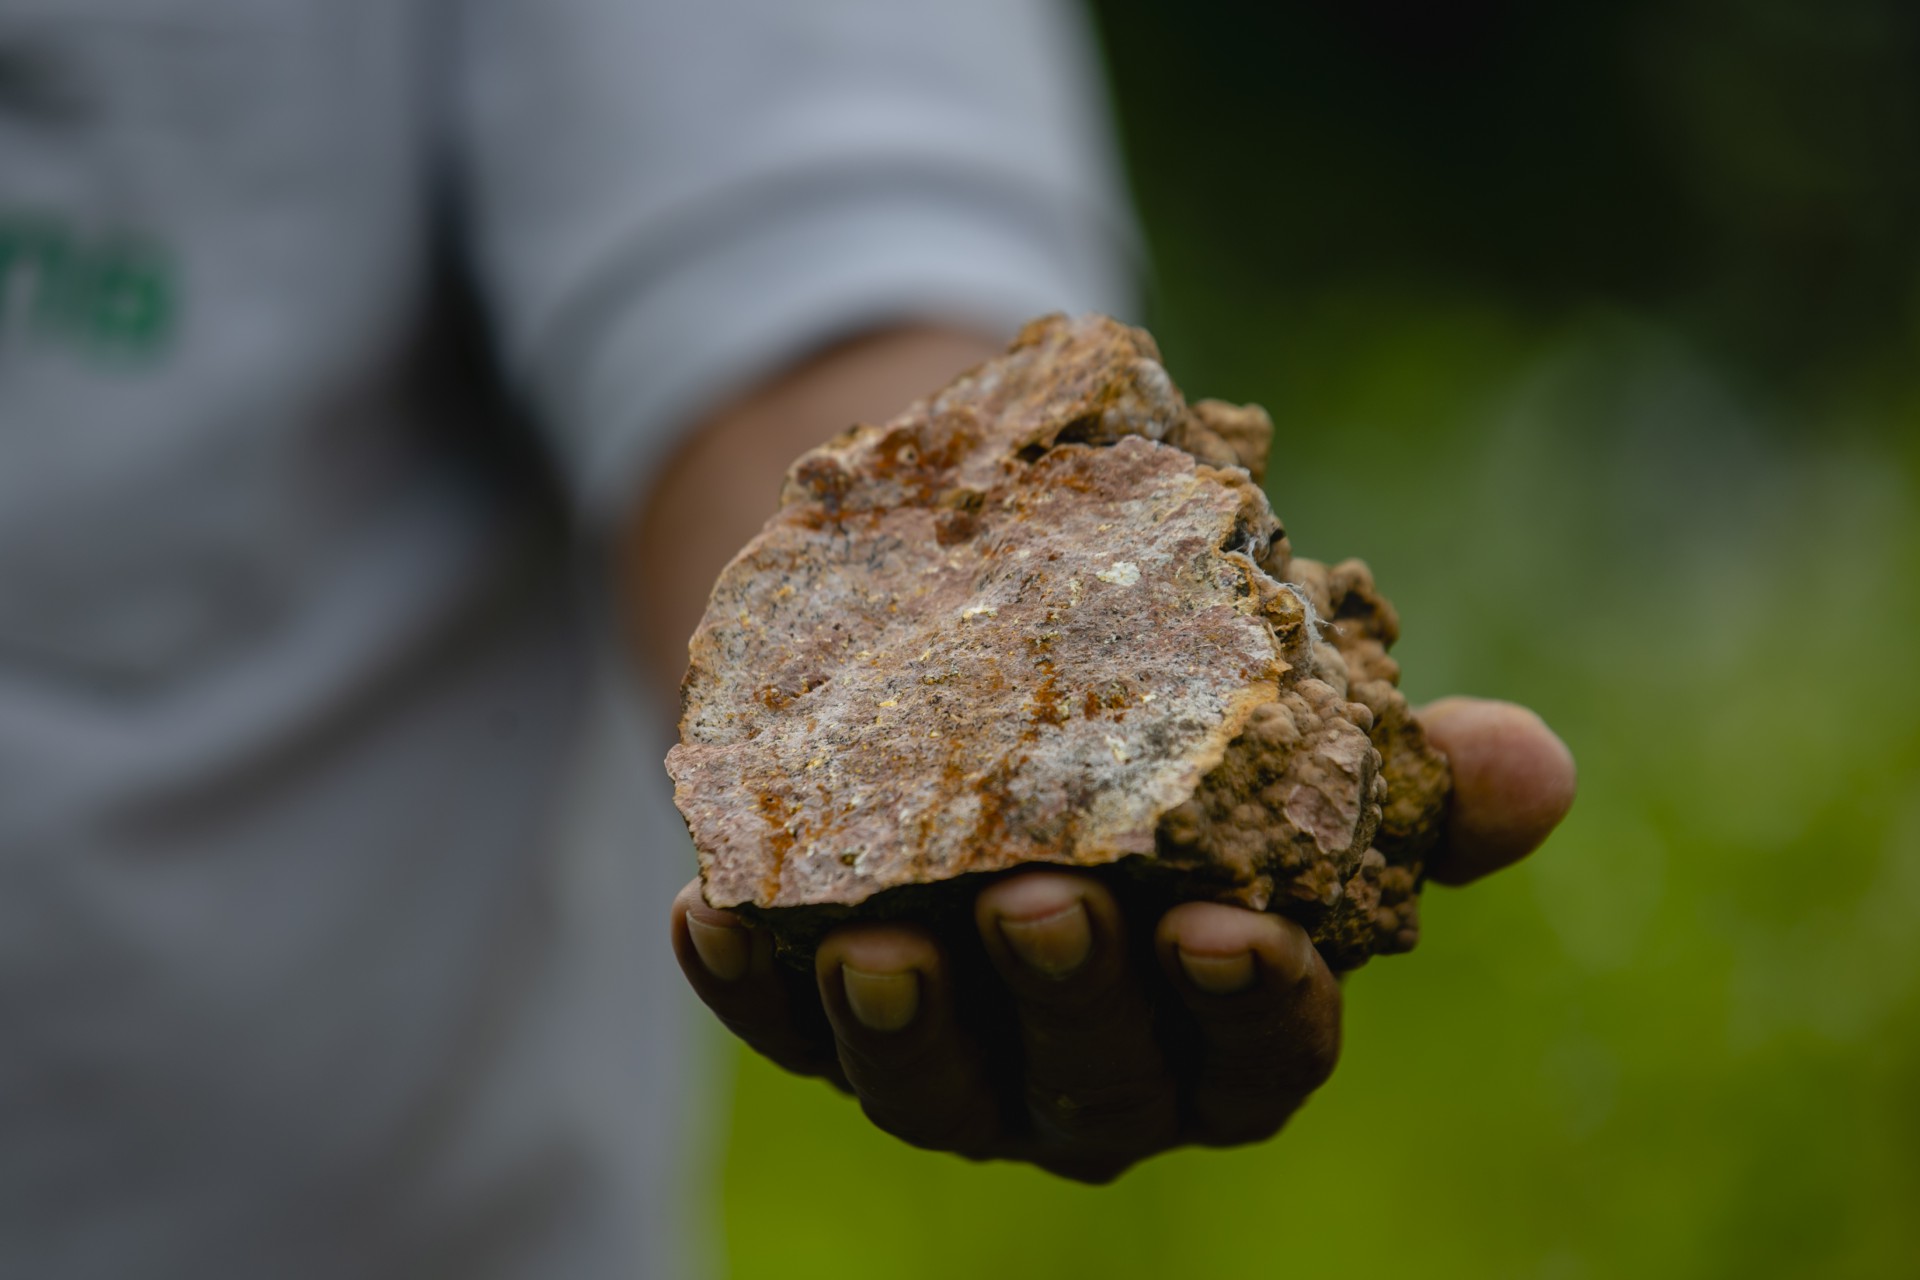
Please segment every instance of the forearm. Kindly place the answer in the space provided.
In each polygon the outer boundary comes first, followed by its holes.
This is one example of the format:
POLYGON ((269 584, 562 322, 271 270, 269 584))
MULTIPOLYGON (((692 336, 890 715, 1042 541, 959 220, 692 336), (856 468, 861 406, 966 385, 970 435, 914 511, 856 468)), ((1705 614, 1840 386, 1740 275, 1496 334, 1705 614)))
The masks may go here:
POLYGON ((685 666, 687 640, 699 620, 715 575, 773 511, 784 471, 798 454, 857 421, 884 421, 920 395, 995 352, 1000 345, 983 334, 927 326, 902 326, 881 330, 829 347, 716 411, 696 427, 658 475, 622 530, 617 559, 617 585, 628 641, 648 678, 663 692, 675 691, 685 666))

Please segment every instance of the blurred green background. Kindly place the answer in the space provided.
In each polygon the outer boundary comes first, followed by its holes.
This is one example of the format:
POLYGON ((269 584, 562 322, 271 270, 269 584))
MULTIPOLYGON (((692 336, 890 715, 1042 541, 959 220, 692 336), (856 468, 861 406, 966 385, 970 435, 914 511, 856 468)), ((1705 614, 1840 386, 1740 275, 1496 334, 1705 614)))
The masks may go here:
POLYGON ((723 1177, 727 1257, 735 1277, 1344 1276, 1920 1276, 1920 213, 1920 8, 1905 0, 1677 0, 1589 5, 1108 1, 1097 6, 1157 284, 1149 319, 1187 392, 1265 403, 1281 428, 1270 493, 1303 553, 1368 558, 1406 620, 1400 655, 1417 700, 1460 689, 1530 702, 1565 735, 1582 762, 1582 795, 1568 824, 1531 863, 1468 891, 1429 891, 1420 950, 1355 975, 1343 1067, 1279 1140, 1258 1149, 1163 1156, 1102 1190, 916 1152, 871 1131, 827 1088, 741 1061, 723 1177))

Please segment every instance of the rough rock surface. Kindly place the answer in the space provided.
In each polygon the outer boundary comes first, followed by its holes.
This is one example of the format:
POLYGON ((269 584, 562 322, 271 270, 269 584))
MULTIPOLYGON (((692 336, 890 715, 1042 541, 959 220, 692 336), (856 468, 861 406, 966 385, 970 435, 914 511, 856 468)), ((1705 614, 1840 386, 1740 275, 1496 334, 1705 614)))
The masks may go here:
POLYGON ((801 457, 790 470, 778 512, 720 576, 690 650, 680 741, 667 760, 700 860, 707 900, 764 918, 796 950, 848 915, 923 913, 957 901, 947 882, 1026 864, 1114 865, 1166 896, 1214 898, 1283 912, 1303 922, 1336 967, 1414 945, 1420 864, 1438 834, 1451 779, 1396 689, 1395 616, 1357 560, 1329 568, 1293 555, 1259 485, 1272 428, 1259 408, 1182 401, 1147 334, 1097 316, 1034 321, 1008 350, 883 426, 860 425, 801 457))

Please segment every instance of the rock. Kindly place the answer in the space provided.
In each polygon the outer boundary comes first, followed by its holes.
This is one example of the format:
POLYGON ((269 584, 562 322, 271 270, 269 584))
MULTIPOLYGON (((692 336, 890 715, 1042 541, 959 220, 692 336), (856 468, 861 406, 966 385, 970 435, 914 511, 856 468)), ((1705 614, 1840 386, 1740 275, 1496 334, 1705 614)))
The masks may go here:
POLYGON ((1147 334, 1101 317, 1051 317, 1029 324, 1010 349, 882 426, 860 425, 802 456, 790 470, 777 514, 721 574, 690 648, 679 743, 667 756, 678 802, 698 850, 707 901, 768 921, 787 950, 805 954, 825 927, 854 916, 951 914, 971 900, 957 880, 1034 863, 1106 867, 1162 899, 1203 897, 1279 911, 1301 921, 1336 967, 1414 945, 1420 868, 1440 829, 1451 779, 1397 691, 1396 616, 1356 560, 1329 568, 1294 556, 1256 481, 1272 430, 1261 409, 1182 401, 1147 334))

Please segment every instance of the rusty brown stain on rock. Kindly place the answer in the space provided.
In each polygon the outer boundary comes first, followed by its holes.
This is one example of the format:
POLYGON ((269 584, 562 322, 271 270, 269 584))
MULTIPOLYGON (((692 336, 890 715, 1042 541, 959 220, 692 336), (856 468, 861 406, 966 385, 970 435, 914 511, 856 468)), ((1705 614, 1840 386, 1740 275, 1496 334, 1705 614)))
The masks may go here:
POLYGON ((1058 688, 1058 679, 1052 670, 1052 663, 1046 663, 1043 668, 1046 673, 1040 684, 1033 690, 1028 707, 1030 721, 1037 726, 1065 724, 1070 718, 1070 713, 1062 704, 1062 696, 1058 688))
POLYGON ((1028 326, 1010 349, 880 426, 854 426, 791 467, 778 513, 722 574, 690 647, 681 741, 667 761, 700 857, 708 901, 755 912, 801 940, 851 909, 878 911, 926 886, 1033 862, 1125 867, 1193 893, 1294 914, 1337 965, 1412 945, 1418 869, 1442 818, 1449 779, 1394 687, 1399 671, 1385 655, 1399 624, 1357 561, 1330 570, 1295 557, 1257 484, 1271 428, 1261 410, 1207 402, 1188 408, 1144 333, 1098 317, 1049 317, 1028 326))
POLYGON ((780 881, 787 855, 797 840, 790 824, 794 810, 784 797, 773 791, 762 791, 756 799, 756 808, 768 830, 765 843, 767 862, 763 895, 775 899, 779 894, 780 881))

